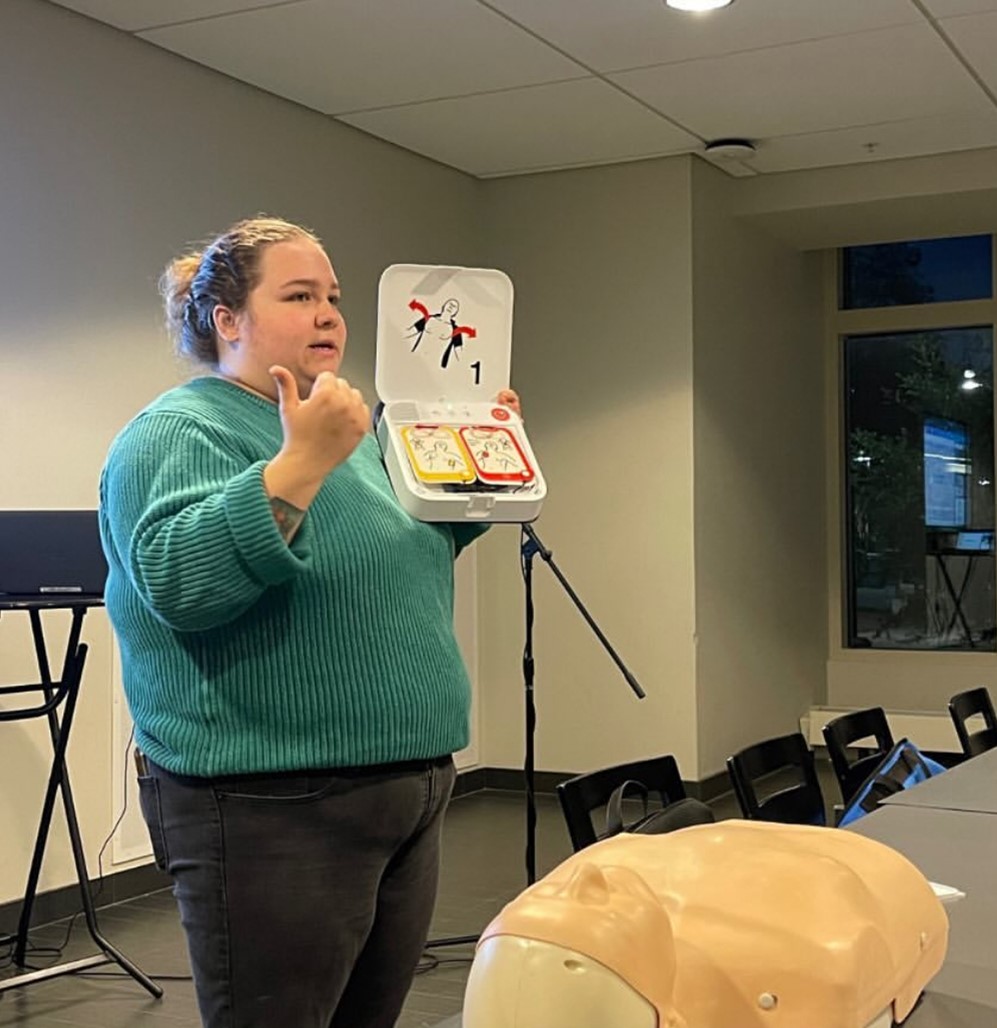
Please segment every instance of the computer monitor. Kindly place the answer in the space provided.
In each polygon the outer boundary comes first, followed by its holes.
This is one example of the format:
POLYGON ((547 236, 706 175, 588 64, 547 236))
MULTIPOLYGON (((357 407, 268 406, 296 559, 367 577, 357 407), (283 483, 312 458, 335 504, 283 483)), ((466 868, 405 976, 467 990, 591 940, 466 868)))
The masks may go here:
POLYGON ((968 524, 968 475, 969 471, 968 448, 968 435, 966 426, 956 421, 935 417, 926 417, 923 428, 923 461, 925 525, 929 527, 963 528, 968 524))

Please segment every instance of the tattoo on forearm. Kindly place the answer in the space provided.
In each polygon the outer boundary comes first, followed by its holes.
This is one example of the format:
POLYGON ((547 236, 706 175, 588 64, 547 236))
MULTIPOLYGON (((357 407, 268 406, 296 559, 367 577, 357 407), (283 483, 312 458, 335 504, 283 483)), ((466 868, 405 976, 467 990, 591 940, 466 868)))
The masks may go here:
POLYGON ((278 497, 271 497, 270 502, 271 509, 281 535, 288 543, 292 540, 303 520, 306 512, 278 497))

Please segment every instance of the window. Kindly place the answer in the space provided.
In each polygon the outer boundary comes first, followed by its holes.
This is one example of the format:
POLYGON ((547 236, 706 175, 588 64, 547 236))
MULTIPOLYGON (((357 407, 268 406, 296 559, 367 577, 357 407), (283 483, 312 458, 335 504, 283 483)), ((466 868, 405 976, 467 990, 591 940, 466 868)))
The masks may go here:
POLYGON ((847 645, 852 647, 995 650, 994 542, 993 337, 992 324, 931 330, 845 335, 845 487, 847 538, 847 645))
POLYGON ((839 306, 843 309, 871 308, 958 301, 993 297, 992 242, 988 235, 848 247, 842 253, 839 306))

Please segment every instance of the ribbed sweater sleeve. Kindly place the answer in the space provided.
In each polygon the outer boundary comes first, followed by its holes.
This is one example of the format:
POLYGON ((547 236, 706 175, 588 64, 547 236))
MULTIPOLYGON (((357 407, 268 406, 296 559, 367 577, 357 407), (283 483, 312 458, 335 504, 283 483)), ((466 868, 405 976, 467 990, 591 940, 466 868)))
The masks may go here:
POLYGON ((230 440, 220 439, 216 431, 189 418, 166 412, 139 417, 118 439, 102 483, 102 503, 116 512, 112 527, 113 541, 133 585, 151 612, 169 626, 180 631, 202 630, 230 622, 257 601, 267 587, 291 579, 309 564, 308 531, 300 532, 289 548, 276 526, 262 480, 264 461, 256 461, 247 468, 230 440))

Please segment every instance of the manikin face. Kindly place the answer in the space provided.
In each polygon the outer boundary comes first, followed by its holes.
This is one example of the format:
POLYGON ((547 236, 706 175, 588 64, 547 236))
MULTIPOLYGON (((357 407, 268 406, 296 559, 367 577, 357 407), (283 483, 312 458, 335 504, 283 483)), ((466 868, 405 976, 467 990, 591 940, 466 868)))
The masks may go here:
POLYGON ((449 319, 455 318, 459 310, 459 303, 456 299, 452 298, 446 301, 442 306, 441 311, 441 317, 449 319))
POLYGON ((296 379, 300 395, 307 396, 317 376, 324 371, 337 373, 345 351, 347 332, 345 321, 339 308, 340 288, 326 251, 309 239, 303 238, 268 245, 261 255, 258 285, 249 293, 245 309, 236 313, 220 306, 214 311, 219 340, 219 369, 222 374, 276 399, 276 387, 268 369, 275 364, 285 366, 296 379))

